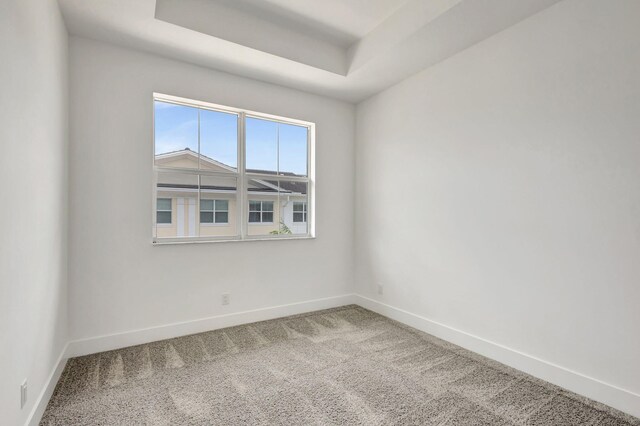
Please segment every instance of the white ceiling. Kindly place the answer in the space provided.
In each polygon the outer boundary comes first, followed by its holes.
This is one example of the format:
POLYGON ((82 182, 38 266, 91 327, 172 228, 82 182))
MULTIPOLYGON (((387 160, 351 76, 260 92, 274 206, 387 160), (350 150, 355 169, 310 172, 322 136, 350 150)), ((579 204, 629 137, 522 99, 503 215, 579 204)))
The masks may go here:
POLYGON ((332 29, 343 36, 345 40, 344 44, 348 46, 366 35, 405 4, 409 0, 235 0, 255 7, 260 6, 272 10, 276 13, 282 13, 307 19, 311 19, 328 29, 332 29))
POLYGON ((360 101, 427 67, 431 66, 552 5, 559 0, 59 0, 66 23, 71 33, 154 53, 244 76, 354 102, 360 101))

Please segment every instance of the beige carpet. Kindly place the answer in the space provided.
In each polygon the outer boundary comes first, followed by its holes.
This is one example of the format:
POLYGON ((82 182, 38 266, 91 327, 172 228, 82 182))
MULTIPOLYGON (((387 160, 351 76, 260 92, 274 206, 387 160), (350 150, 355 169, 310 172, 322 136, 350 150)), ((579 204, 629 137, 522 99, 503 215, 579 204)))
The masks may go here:
POLYGON ((356 306, 340 308, 230 328, 77 358, 69 360, 41 423, 47 425, 511 425, 640 425, 639 420, 531 377, 356 306))

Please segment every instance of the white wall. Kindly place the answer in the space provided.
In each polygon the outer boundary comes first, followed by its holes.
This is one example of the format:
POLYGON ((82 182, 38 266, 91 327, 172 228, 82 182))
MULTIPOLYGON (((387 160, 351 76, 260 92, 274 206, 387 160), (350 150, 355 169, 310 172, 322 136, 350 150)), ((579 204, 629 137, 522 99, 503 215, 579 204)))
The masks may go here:
MULTIPOLYGON (((349 104, 80 38, 71 39, 71 127, 69 205, 69 285, 67 306, 67 37, 54 1, 23 0, 0 3, 0 48, 5 62, 0 71, 3 93, 0 102, 0 186, 4 208, 0 209, 0 406, 3 424, 24 423, 67 341, 350 293, 353 289, 354 108, 349 104), (249 242, 154 247, 150 244, 152 92, 156 91, 317 122, 317 240, 249 242), (19 385, 25 377, 29 382, 29 404, 19 410, 19 385), (222 292, 232 293, 231 306, 219 306, 222 292)), ((640 340, 638 336, 640 283, 640 142, 640 60, 639 3, 632 1, 567 0, 362 103, 357 109, 356 292, 632 392, 640 393, 640 340), (384 284, 384 297, 375 293, 377 283, 384 284)))
POLYGON ((70 111, 71 115, 70 186, 70 330, 72 340, 204 318, 217 315, 340 295, 351 292, 353 277, 354 133, 356 108, 352 105, 171 60, 80 38, 70 39, 70 111), (152 95, 153 91, 315 122, 317 126, 316 150, 317 166, 316 174, 317 236, 316 240, 239 242, 155 246, 151 245, 152 95), (223 307, 220 302, 223 292, 231 292, 231 304, 223 307))
POLYGON ((67 36, 56 2, 52 0, 11 0, 0 2, 0 50, 2 61, 0 68, 0 204, 0 423, 8 425, 24 424, 49 376, 57 364, 66 342, 67 256, 66 229, 67 197, 67 36), (28 404, 20 410, 20 384, 28 378, 28 404))
POLYGON ((640 395, 640 96, 640 1, 566 0, 361 103, 357 108, 356 179, 356 211, 357 293, 640 395), (384 284, 384 296, 376 294, 377 283, 384 284))

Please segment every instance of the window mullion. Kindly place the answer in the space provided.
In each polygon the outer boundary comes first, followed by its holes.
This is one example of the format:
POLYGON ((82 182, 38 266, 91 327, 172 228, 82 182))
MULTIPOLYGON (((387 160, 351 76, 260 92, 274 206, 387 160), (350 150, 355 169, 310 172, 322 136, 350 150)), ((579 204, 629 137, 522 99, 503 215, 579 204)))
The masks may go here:
MULTIPOLYGON (((195 205, 196 210, 194 216, 195 216, 196 236, 200 237, 201 228, 200 213, 200 202, 202 194, 201 195, 202 179, 202 175, 198 173, 198 190, 197 197, 195 205)), ((197 139, 198 137, 198 169, 200 172, 201 166, 201 111, 198 107, 197 139)))
POLYGON ((198 190, 197 197, 195 205, 195 209, 196 209, 194 216, 195 216, 195 223, 197 230, 196 234, 199 238, 200 234, 200 230, 201 226, 200 219, 200 211, 201 189, 202 183, 201 179, 202 179, 201 175, 198 175, 198 190))
POLYGON ((246 239, 248 232, 248 219, 249 211, 247 195, 246 162, 245 158, 246 154, 246 139, 245 130, 246 114, 242 112, 238 114, 238 171, 238 191, 236 199, 237 204, 236 209, 236 218, 239 223, 240 239, 246 239))

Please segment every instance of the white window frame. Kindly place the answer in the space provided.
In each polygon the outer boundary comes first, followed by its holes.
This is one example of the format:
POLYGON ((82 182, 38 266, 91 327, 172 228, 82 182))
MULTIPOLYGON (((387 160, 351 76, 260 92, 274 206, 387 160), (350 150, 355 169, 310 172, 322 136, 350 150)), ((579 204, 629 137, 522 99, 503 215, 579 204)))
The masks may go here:
MULTIPOLYGON (((226 226, 230 225, 230 220, 229 213, 230 215, 229 206, 229 201, 231 200, 217 198, 213 199, 206 198, 204 200, 213 202, 213 210, 202 210, 202 206, 200 206, 199 215, 203 212, 209 212, 213 214, 213 222, 202 222, 199 218, 201 226, 226 226), (216 222, 216 213, 227 213, 227 222, 216 222), (227 210, 218 210, 216 201, 227 201, 227 210)), ((199 198, 200 202, 202 201, 202 198, 199 198)))
POLYGON ((260 213, 260 221, 256 222, 248 222, 250 226, 259 225, 272 225, 276 222, 274 221, 275 217, 275 201, 253 200, 249 199, 248 201, 249 207, 249 211, 248 220, 251 213, 260 213), (272 213, 272 220, 268 222, 263 221, 263 213, 272 213), (256 203, 260 203, 260 211, 255 210, 251 210, 251 202, 256 203), (272 210, 265 210, 263 207, 264 203, 272 203, 272 210))
MULTIPOLYGON (((153 105, 157 101, 234 114, 238 116, 237 165, 237 172, 214 172, 203 170, 158 167, 155 162, 155 116, 151 130, 152 139, 152 243, 158 245, 167 244, 233 241, 283 240, 315 238, 315 223, 314 219, 315 205, 315 123, 247 110, 241 109, 154 92, 151 104, 155 115, 153 105), (156 234, 157 227, 164 225, 156 223, 157 191, 157 179, 160 172, 171 173, 177 173, 197 175, 199 185, 201 176, 226 177, 235 177, 237 182, 236 189, 236 220, 238 228, 238 235, 230 237, 214 237, 208 236, 159 238, 156 234), (245 139, 245 122, 248 117, 278 122, 307 128, 307 176, 286 176, 278 174, 269 174, 246 172, 245 139), (249 226, 267 224, 262 222, 248 222, 250 192, 247 191, 249 179, 258 180, 272 180, 305 182, 307 186, 307 234, 283 234, 249 235, 249 226)), ((200 195, 196 199, 196 230, 200 225, 200 195)), ((276 223, 275 212, 275 204, 280 202, 274 201, 274 221, 270 224, 276 223)), ((205 225, 219 225, 206 223, 205 225)))
POLYGON ((308 222, 307 217, 307 202, 299 201, 295 201, 293 202, 292 211, 292 223, 306 223, 308 222), (296 211, 295 209, 295 205, 300 203, 303 207, 302 211, 296 211), (302 214, 303 220, 301 221, 296 221, 295 219, 295 215, 298 214, 302 214))
POLYGON ((173 203, 173 199, 172 197, 166 198, 168 197, 158 197, 156 200, 156 204, 155 217, 157 221, 157 213, 160 212, 168 212, 171 214, 171 218, 170 222, 166 222, 158 223, 158 226, 166 227, 170 227, 173 225, 174 221, 173 203), (157 200, 160 199, 164 199, 169 200, 170 205, 170 209, 168 210, 161 210, 157 209, 157 200))

